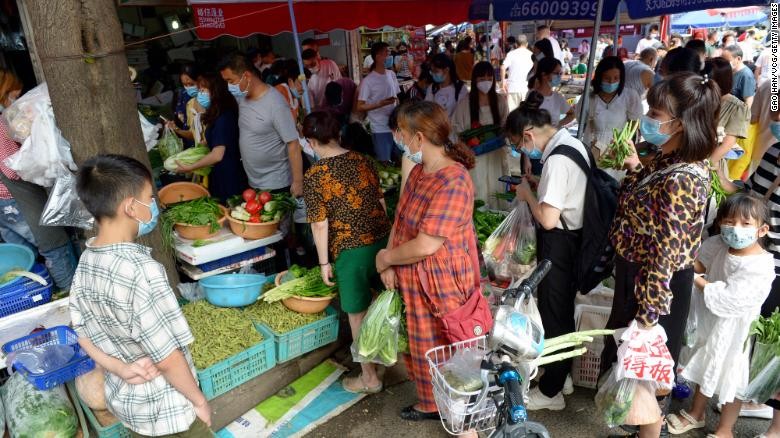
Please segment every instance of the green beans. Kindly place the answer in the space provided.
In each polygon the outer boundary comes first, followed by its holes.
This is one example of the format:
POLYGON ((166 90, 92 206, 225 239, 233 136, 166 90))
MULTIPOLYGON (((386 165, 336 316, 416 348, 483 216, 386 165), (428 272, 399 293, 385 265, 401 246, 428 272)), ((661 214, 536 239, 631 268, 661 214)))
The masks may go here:
POLYGON ((715 170, 711 170, 711 181, 710 194, 714 197, 717 206, 720 206, 723 201, 728 197, 728 193, 723 186, 718 172, 715 170))
POLYGON ((198 370, 203 370, 263 341, 263 337, 255 328, 250 318, 238 309, 232 308, 221 308, 212 305, 205 300, 200 300, 186 304, 182 307, 182 311, 188 322, 195 339, 191 347, 191 352, 195 366, 198 370))
POLYGON ((325 318, 325 312, 321 312, 316 314, 303 314, 287 309, 282 303, 278 302, 270 303, 260 300, 255 303, 243 309, 244 314, 253 321, 265 324, 278 334, 285 333, 325 318))
POLYGON ((610 168, 620 170, 623 168, 625 159, 631 155, 633 151, 629 141, 635 134, 639 126, 639 122, 635 121, 629 121, 620 132, 613 128, 613 140, 608 149, 599 161, 599 166, 603 168, 610 168))

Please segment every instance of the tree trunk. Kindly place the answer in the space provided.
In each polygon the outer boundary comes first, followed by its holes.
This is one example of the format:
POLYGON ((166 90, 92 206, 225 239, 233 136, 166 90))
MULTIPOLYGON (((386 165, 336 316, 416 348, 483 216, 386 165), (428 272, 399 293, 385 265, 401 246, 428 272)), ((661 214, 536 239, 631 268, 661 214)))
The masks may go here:
MULTIPOLYGON (((26 7, 34 34, 34 44, 39 55, 48 87, 57 123, 63 135, 71 144, 74 159, 78 165, 91 156, 103 153, 123 154, 137 159, 149 167, 149 161, 140 127, 134 89, 131 85, 123 38, 114 0, 19 0, 26 7)), ((162 250, 161 235, 158 229, 139 242, 157 249, 155 258, 165 265, 172 287, 179 282, 173 257, 162 250)))

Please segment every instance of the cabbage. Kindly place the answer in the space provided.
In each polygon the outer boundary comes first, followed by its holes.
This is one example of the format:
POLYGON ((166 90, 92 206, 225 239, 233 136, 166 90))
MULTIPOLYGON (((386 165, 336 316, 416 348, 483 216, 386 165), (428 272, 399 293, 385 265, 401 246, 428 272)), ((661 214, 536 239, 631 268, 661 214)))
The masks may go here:
POLYGON ((46 391, 38 390, 29 383, 21 373, 14 373, 9 378, 3 388, 4 401, 8 431, 11 438, 70 438, 75 437, 78 429, 78 420, 74 409, 63 386, 61 385, 46 391))
MULTIPOLYGON (((166 159, 164 163, 165 169, 171 172, 174 172, 178 166, 176 162, 178 161, 186 165, 192 165, 207 155, 210 151, 209 147, 201 146, 195 146, 197 147, 190 148, 176 154, 166 159)), ((194 171, 191 173, 202 176, 207 176, 211 171, 211 167, 205 167, 194 171)))

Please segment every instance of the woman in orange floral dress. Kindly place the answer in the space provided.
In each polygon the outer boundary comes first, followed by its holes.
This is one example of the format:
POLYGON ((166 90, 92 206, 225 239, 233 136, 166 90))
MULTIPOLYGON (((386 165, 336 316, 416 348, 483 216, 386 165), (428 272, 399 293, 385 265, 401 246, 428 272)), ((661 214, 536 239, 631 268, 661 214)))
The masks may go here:
MULTIPOLYGON (((319 159, 306 173, 304 179, 304 195, 319 260, 323 281, 331 286, 335 269, 341 307, 348 315, 353 338, 357 338, 362 321, 371 302, 371 278, 379 279, 373 262, 378 251, 386 246, 390 228, 378 175, 371 161, 361 154, 342 148, 339 143, 340 123, 327 112, 313 112, 304 119, 302 131, 319 159), (335 261, 332 266, 328 259, 330 255, 335 261)), ((362 374, 357 377, 344 379, 343 386, 345 390, 357 393, 375 393, 381 391, 382 384, 372 363, 362 363, 362 374)))
POLYGON ((474 187, 468 170, 474 166, 474 154, 464 145, 449 142, 450 126, 447 114, 441 106, 432 102, 418 102, 404 105, 398 113, 398 129, 395 136, 404 151, 416 165, 411 172, 400 199, 388 249, 380 251, 376 258, 377 267, 387 288, 400 288, 406 307, 410 354, 405 357, 408 371, 416 384, 418 403, 403 409, 400 414, 403 419, 413 421, 439 418, 432 391, 431 379, 425 354, 429 349, 448 343, 442 334, 441 317, 461 307, 472 293, 480 293, 479 264, 472 216, 474 200, 474 187))

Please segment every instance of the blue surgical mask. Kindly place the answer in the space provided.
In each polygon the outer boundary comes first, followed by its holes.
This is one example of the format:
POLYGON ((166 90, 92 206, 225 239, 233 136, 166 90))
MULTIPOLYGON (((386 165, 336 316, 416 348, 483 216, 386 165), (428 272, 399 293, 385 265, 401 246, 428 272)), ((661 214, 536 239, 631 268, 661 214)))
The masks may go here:
POLYGON ((156 202, 153 198, 151 204, 146 204, 134 198, 134 201, 150 209, 151 216, 149 222, 144 222, 136 218, 136 220, 139 224, 137 235, 139 237, 146 235, 153 231, 157 224, 160 212, 156 202))
POLYGON ((210 105, 210 96, 208 92, 200 91, 197 94, 197 101, 204 109, 208 109, 210 105))
POLYGON ((542 151, 537 148, 535 143, 535 139, 532 139, 532 148, 530 151, 525 148, 522 148, 522 152, 528 155, 529 158, 533 160, 539 160, 541 159, 543 155, 542 151))
POLYGON ((423 160, 422 154, 421 150, 414 154, 409 153, 408 157, 413 163, 417 164, 421 164, 423 160))
POLYGON ((620 83, 618 82, 612 83, 608 83, 602 82, 601 85, 601 90, 606 93, 610 94, 614 93, 618 90, 620 83))
POLYGON ((432 77, 434 82, 439 83, 443 83, 445 79, 445 75, 441 73, 432 73, 432 77))
POLYGON ((241 88, 241 83, 243 80, 243 75, 240 81, 236 84, 228 84, 228 89, 229 91, 234 97, 239 98, 245 98, 248 93, 248 87, 246 91, 242 91, 241 88))
POLYGON ((384 66, 387 70, 388 69, 393 67, 393 58, 390 56, 388 56, 385 61, 384 66))
POLYGON ((721 238, 730 248, 738 250, 747 248, 754 244, 758 240, 757 227, 739 227, 722 225, 721 227, 721 238))
POLYGON ((774 121, 770 123, 770 129, 772 133, 776 140, 780 141, 780 121, 774 121))
POLYGON ((539 54, 534 55, 537 62, 538 62, 545 58, 545 55, 542 53, 537 53, 539 54))
POLYGON ((553 75, 551 79, 551 86, 554 87, 559 87, 561 84, 561 75, 553 75))
POLYGON ((661 146, 667 143, 671 137, 671 134, 660 133, 661 124, 670 122, 674 119, 662 123, 645 115, 643 115, 640 122, 640 131, 644 140, 656 146, 661 146))
POLYGON ((186 93, 187 93, 189 97, 194 97, 197 95, 198 91, 197 86, 185 86, 184 89, 186 93))

